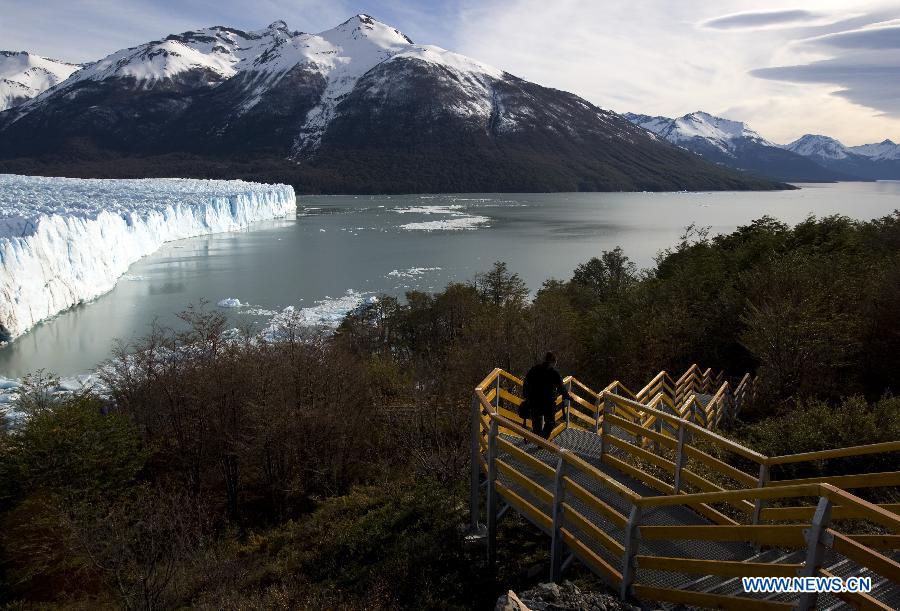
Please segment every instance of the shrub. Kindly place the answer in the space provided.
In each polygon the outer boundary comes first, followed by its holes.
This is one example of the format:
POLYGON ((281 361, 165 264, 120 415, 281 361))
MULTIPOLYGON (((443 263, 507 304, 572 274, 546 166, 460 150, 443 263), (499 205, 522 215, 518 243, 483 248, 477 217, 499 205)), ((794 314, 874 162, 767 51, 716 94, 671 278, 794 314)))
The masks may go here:
POLYGON ((479 574, 464 548, 459 528, 466 516, 459 498, 436 483, 422 480, 405 485, 396 482, 385 486, 356 488, 347 495, 324 500, 310 515, 251 539, 241 550, 245 563, 254 566, 243 575, 249 583, 212 595, 204 595, 194 604, 203 608, 246 607, 261 603, 268 607, 287 608, 315 608, 328 607, 380 609, 468 608, 480 589, 473 586, 479 574))
MULTIPOLYGON (((808 452, 843 447, 900 440, 900 398, 886 397, 870 405, 862 396, 857 395, 846 399, 835 407, 821 400, 805 400, 782 415, 738 428, 735 435, 763 454, 771 456, 808 452)), ((784 479, 896 470, 895 456, 887 453, 867 456, 777 466, 776 478, 784 479)))
POLYGON ((8 434, 4 449, 5 462, 11 465, 22 488, 30 491, 41 490, 66 496, 79 496, 87 494, 115 495, 133 484, 149 456, 137 428, 129 418, 117 413, 105 414, 102 402, 90 396, 78 396, 67 400, 61 400, 48 407, 33 412, 21 427, 8 434))

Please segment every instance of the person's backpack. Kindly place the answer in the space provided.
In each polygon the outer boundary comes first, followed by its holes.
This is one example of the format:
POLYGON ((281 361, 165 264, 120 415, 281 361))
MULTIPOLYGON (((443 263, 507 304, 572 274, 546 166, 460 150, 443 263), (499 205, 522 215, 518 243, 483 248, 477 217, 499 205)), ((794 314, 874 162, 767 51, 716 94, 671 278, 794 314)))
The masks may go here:
POLYGON ((531 418, 531 408, 529 402, 526 397, 519 406, 518 409, 518 414, 523 420, 527 420, 531 418))
POLYGON ((531 413, 532 411, 529 399, 533 394, 533 386, 534 382, 531 369, 523 380, 523 400, 518 409, 518 415, 525 420, 531 419, 531 413))

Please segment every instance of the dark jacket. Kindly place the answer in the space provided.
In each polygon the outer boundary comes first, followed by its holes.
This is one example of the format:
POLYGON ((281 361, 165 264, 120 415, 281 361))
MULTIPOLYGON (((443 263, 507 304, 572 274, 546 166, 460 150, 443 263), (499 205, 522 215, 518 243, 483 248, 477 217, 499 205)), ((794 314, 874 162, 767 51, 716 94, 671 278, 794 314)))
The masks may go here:
POLYGON ((557 396, 562 395, 564 399, 570 398, 563 384, 562 377, 556 369, 544 362, 531 368, 525 376, 523 388, 526 401, 533 408, 542 408, 552 406, 557 396))

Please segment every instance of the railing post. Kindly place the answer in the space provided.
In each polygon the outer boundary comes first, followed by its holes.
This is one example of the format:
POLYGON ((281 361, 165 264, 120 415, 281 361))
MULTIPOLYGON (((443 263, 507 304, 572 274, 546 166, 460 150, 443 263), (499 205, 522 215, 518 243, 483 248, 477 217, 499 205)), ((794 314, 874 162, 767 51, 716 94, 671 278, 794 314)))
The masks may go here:
MULTIPOLYGON (((551 546, 551 573, 550 578, 551 582, 559 582, 561 578, 563 562, 565 554, 565 547, 560 530, 563 524, 563 506, 565 491, 564 482, 566 463, 562 454, 558 461, 555 473, 552 515, 553 520, 551 546)), ((561 453, 568 450, 562 449, 561 453)))
POLYGON ((500 392, 501 378, 502 376, 498 373, 495 385, 495 403, 494 401, 495 410, 499 410, 500 402, 500 392))
POLYGON ((641 507, 635 504, 632 507, 624 535, 624 552, 622 566, 622 580, 619 593, 621 601, 627 600, 631 586, 634 580, 636 567, 635 566, 635 557, 637 554, 639 546, 638 531, 642 512, 641 507))
MULTIPOLYGON (((567 394, 567 398, 564 402, 565 417, 566 427, 568 429, 570 425, 570 417, 569 413, 571 402, 567 394)), ((571 394, 572 386, 571 378, 567 384, 567 393, 571 394)))
MULTIPOLYGON (((823 562, 826 545, 830 544, 827 528, 831 518, 832 504, 828 497, 820 497, 810 528, 805 530, 806 540, 808 544, 806 561, 800 572, 800 577, 816 577, 823 562)), ((801 594, 796 609, 800 611, 807 611, 815 607, 817 600, 817 592, 806 592, 801 594)))
MULTIPOLYGON (((605 402, 602 395, 596 399, 595 404, 595 417, 594 430, 595 434, 599 434, 600 430, 600 420, 604 410, 604 406, 605 402)), ((601 442, 602 445, 602 439, 601 442)))
MULTIPOLYGON (((654 422, 654 430, 657 434, 661 434, 662 430, 662 422, 661 417, 657 416, 654 422)), ((653 445, 655 453, 660 453, 660 449, 658 440, 654 439, 653 445)))
MULTIPOLYGON (((768 464, 764 463, 760 465, 759 474, 757 484, 757 488, 763 488, 768 484, 770 472, 768 464)), ((754 502, 754 508, 752 516, 752 524, 757 525, 760 521, 761 512, 766 503, 764 499, 757 498, 754 502)))
POLYGON ((496 552, 497 510, 497 494, 495 485, 497 474, 495 461, 496 457, 496 440, 498 432, 497 420, 491 419, 488 440, 488 475, 487 498, 488 554, 488 563, 492 570, 495 566, 496 552))
POLYGON ((480 403, 477 397, 473 397, 472 405, 470 430, 471 434, 470 451, 471 466, 470 483, 470 528, 473 533, 477 531, 480 512, 480 439, 481 435, 480 418, 480 403))
POLYGON ((603 421, 601 427, 600 454, 601 461, 603 456, 606 451, 607 451, 605 439, 610 435, 610 425, 606 416, 615 414, 615 404, 610 399, 606 398, 604 400, 603 421))
POLYGON ((676 454, 674 478, 674 487, 673 494, 676 495, 680 494, 681 486, 682 472, 685 462, 684 446, 687 440, 687 430, 683 422, 681 422, 679 427, 676 454))

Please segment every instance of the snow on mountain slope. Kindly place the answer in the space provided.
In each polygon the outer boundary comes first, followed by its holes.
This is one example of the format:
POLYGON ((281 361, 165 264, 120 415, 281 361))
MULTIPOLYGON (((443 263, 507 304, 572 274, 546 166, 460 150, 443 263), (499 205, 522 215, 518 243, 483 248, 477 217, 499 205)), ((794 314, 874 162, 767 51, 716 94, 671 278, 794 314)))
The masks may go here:
POLYGON ((677 145, 700 155, 709 160, 744 172, 790 182, 848 180, 857 178, 852 174, 838 169, 825 167, 815 159, 808 158, 765 139, 742 122, 716 117, 704 112, 695 112, 676 119, 630 114, 625 115, 629 120, 677 145))
POLYGON ((81 66, 43 57, 26 52, 0 51, 0 111, 8 109, 36 96, 42 92, 62 81, 81 68, 81 66))
POLYGON ((900 146, 887 138, 883 142, 849 147, 848 150, 859 155, 865 156, 877 161, 884 160, 896 160, 900 159, 900 146))
MULTIPOLYGON (((138 87, 151 88, 159 82, 175 78, 188 72, 197 71, 206 73, 209 86, 232 77, 241 69, 255 67, 260 57, 265 55, 268 50, 279 47, 294 36, 283 22, 275 22, 264 30, 249 32, 218 26, 168 36, 165 40, 154 41, 130 48, 120 50, 88 66, 64 83, 63 88, 68 89, 79 82, 118 79, 133 80, 138 87)), ((272 68, 277 71, 279 62, 273 60, 272 68)))
POLYGON ((786 149, 806 157, 817 157, 825 159, 836 160, 848 158, 848 150, 842 143, 835 139, 827 136, 810 134, 807 134, 783 147, 786 149))
POLYGON ((630 121, 651 132, 658 135, 669 128, 673 122, 673 119, 661 116, 652 116, 648 115, 631 113, 630 112, 623 115, 630 121))
POLYGON ((826 136, 808 134, 785 146, 787 150, 793 151, 810 159, 823 166, 860 179, 871 180, 900 180, 900 147, 888 140, 875 144, 847 147, 837 140, 826 136))
POLYGON ((7 341, 21 335, 36 323, 80 302, 92 299, 110 290, 133 262, 154 251, 164 242, 211 233, 241 229, 256 221, 282 217, 296 212, 296 199, 292 187, 247 182, 181 179, 95 180, 0 175, 0 341, 7 341))
POLYGON ((697 139, 702 139, 725 154, 732 155, 737 143, 742 140, 766 146, 775 146, 743 123, 714 116, 701 110, 675 119, 660 116, 654 117, 629 113, 625 115, 629 120, 675 144, 680 144, 697 139))
POLYGON ((360 79, 378 65, 387 61, 411 59, 442 66, 456 75, 459 81, 489 97, 488 86, 483 77, 503 78, 504 72, 488 65, 438 47, 429 45, 417 45, 399 31, 364 14, 360 14, 331 30, 306 38, 307 41, 325 42, 321 52, 328 60, 315 62, 327 80, 327 85, 318 105, 309 112, 295 147, 295 153, 300 154, 310 152, 318 147, 323 132, 333 117, 337 104, 354 89, 360 79))
POLYGON ((291 31, 283 21, 252 32, 217 26, 170 36, 112 54, 36 98, 0 116, 0 160, 44 159, 56 166, 69 166, 75 158, 85 175, 114 177, 123 173, 103 156, 118 155, 149 175, 209 174, 210 162, 232 166, 239 159, 265 162, 248 169, 252 176, 274 181, 321 185, 322 190, 339 191, 604 190, 712 188, 772 188, 777 186, 715 167, 575 95, 530 82, 470 58, 433 46, 415 44, 395 28, 361 14, 317 35, 291 31))
MULTIPOLYGON (((325 80, 325 87, 316 105, 308 112, 296 140, 295 152, 310 152, 319 145, 322 133, 333 117, 336 106, 356 85, 360 78, 379 64, 394 59, 415 59, 442 66, 489 98, 485 77, 502 78, 503 71, 435 46, 415 44, 398 30, 360 13, 335 28, 316 34, 293 32, 280 20, 261 30, 248 32, 217 26, 170 36, 165 39, 118 51, 78 72, 62 84, 59 89, 70 90, 87 81, 102 82, 116 80, 124 85, 144 89, 152 89, 185 80, 211 88, 239 75, 246 81, 246 90, 235 112, 240 115, 255 107, 269 90, 296 68, 319 75, 325 80)), ((35 110, 52 97, 49 93, 23 106, 23 114, 35 110)))

